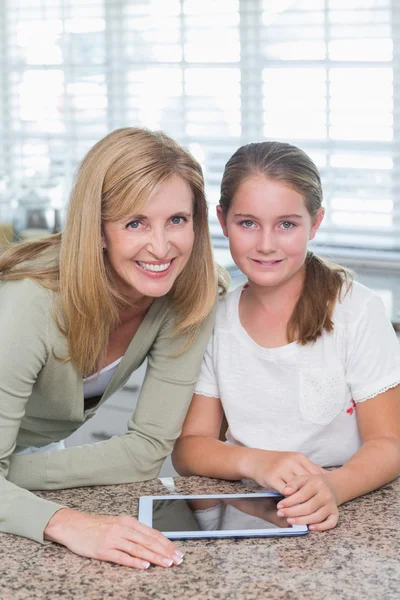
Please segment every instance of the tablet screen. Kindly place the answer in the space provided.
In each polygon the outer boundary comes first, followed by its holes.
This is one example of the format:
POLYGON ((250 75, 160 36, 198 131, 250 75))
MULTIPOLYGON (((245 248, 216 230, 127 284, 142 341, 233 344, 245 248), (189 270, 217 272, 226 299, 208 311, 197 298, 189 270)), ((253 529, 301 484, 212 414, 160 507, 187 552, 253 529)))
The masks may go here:
POLYGON ((249 530, 291 528, 286 519, 277 516, 277 503, 283 498, 279 497, 233 498, 191 499, 158 499, 153 501, 152 527, 162 532, 185 531, 229 531, 233 530, 240 531, 249 530))

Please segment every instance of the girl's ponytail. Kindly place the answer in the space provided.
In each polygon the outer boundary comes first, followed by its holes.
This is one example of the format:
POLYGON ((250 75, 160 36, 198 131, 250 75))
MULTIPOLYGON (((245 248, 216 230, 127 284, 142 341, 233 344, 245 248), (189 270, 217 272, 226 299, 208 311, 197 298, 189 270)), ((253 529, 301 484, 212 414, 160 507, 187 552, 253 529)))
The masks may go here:
POLYGON ((344 286, 346 294, 351 285, 352 277, 351 272, 341 266, 328 262, 309 251, 305 262, 306 272, 302 290, 287 327, 287 336, 289 342, 297 341, 302 345, 315 341, 321 336, 323 331, 329 332, 333 330, 333 324, 332 315, 336 301, 340 298, 344 286))

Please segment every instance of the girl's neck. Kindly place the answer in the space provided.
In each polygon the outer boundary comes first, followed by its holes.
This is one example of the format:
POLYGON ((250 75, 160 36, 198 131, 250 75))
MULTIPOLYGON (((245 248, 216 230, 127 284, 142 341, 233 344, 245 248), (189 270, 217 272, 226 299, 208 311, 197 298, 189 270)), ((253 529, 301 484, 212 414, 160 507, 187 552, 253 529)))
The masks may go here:
POLYGON ((302 269, 287 281, 275 286, 261 286, 249 280, 246 293, 248 297, 253 303, 261 305, 265 310, 275 312, 281 309, 286 312, 290 308, 290 314, 292 313, 302 291, 305 275, 305 266, 303 265, 302 269))
POLYGON ((260 286, 250 281, 243 293, 239 305, 239 317, 242 325, 250 337, 259 345, 266 348, 274 348, 283 346, 289 343, 286 335, 287 326, 302 290, 304 278, 304 271, 288 281, 273 287, 260 286))

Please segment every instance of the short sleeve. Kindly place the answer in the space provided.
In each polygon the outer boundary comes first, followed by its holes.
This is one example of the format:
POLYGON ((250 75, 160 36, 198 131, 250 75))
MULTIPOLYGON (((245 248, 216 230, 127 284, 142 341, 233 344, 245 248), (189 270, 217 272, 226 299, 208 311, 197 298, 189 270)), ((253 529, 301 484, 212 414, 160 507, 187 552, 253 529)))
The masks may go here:
POLYGON ((356 324, 349 327, 346 378, 349 385, 355 402, 361 402, 374 397, 400 384, 400 345, 393 328, 387 316, 382 300, 375 296, 371 296, 366 303, 356 324))
POLYGON ((200 395, 219 398, 220 394, 218 385, 218 381, 215 366, 215 331, 209 341, 202 363, 199 376, 195 388, 194 393, 200 395))

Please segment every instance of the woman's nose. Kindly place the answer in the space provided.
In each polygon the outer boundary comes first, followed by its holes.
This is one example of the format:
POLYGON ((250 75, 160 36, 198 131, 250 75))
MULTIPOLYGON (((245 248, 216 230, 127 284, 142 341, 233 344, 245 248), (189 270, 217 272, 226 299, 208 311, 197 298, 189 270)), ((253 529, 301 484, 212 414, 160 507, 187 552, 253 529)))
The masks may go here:
POLYGON ((167 233, 164 231, 158 231, 160 232, 153 231, 148 246, 149 251, 158 259, 163 259, 168 255, 170 248, 170 244, 167 233))

